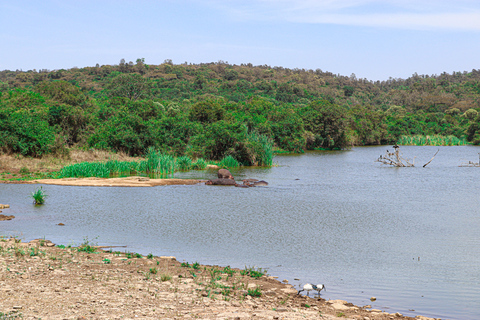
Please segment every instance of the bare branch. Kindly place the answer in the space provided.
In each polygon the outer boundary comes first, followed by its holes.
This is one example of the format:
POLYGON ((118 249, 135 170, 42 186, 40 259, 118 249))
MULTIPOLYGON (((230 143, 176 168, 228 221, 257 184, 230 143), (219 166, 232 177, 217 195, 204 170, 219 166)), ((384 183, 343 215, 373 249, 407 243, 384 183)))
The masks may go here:
POLYGON ((432 159, 422 166, 425 167, 435 158, 435 157, 438 153, 439 152, 439 148, 437 151, 432 158, 432 159))

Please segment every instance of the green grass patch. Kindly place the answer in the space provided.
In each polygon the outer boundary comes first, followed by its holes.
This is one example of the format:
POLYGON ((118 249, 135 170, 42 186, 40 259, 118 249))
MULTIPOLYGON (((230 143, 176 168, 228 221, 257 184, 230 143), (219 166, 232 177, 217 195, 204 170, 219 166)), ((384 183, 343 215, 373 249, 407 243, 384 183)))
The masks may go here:
POLYGON ((236 168, 240 166, 239 162, 233 157, 230 155, 228 156, 223 158, 218 164, 220 167, 225 168, 236 168))
POLYGON ((459 146, 468 144, 465 137, 458 138, 458 137, 451 135, 446 136, 440 135, 414 135, 410 136, 402 135, 397 142, 397 144, 402 145, 407 145, 424 146, 428 145, 435 146, 459 146))
POLYGON ((40 205, 45 203, 45 199, 47 196, 47 195, 41 186, 39 189, 38 189, 34 192, 32 192, 31 197, 33 198, 35 206, 36 205, 40 205))
POLYGON ((241 276, 242 275, 246 275, 251 277, 257 279, 261 277, 266 274, 266 270, 261 268, 257 268, 257 269, 253 267, 245 267, 245 269, 240 271, 241 276))
POLYGON ((256 289, 248 289, 247 291, 247 295, 254 297, 260 297, 262 295, 261 291, 259 287, 254 288, 256 289))

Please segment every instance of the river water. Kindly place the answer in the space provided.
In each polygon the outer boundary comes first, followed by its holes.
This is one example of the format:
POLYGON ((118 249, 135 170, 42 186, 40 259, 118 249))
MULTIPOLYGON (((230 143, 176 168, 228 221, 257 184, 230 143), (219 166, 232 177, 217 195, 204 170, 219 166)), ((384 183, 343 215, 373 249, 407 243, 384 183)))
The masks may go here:
MULTIPOLYGON (((27 241, 35 238, 44 237, 58 244, 80 244, 87 239, 101 245, 127 245, 126 251, 158 255, 174 255, 181 261, 237 267, 254 266, 268 269, 268 273, 297 286, 307 282, 325 284, 327 289, 321 296, 326 299, 343 299, 360 306, 370 304, 374 308, 413 316, 421 315, 446 319, 478 319, 480 315, 480 168, 458 166, 464 162, 477 161, 480 147, 402 147, 402 155, 411 158, 416 157, 417 166, 413 168, 393 168, 373 161, 389 147, 357 147, 347 151, 311 152, 300 155, 275 156, 274 161, 279 165, 271 168, 244 168, 233 172, 237 179, 256 178, 268 181, 268 187, 244 188, 199 185, 191 186, 166 186, 137 188, 43 186, 48 195, 46 205, 34 207, 29 195, 38 185, 0 184, 0 202, 12 205, 2 213, 16 215, 15 220, 0 222, 0 235, 15 235, 27 241), (431 159, 438 148, 439 153, 425 169, 421 166, 431 159), (378 300, 370 302, 373 295, 378 300)), ((175 178, 214 178, 216 171, 195 171, 177 174, 175 178)))

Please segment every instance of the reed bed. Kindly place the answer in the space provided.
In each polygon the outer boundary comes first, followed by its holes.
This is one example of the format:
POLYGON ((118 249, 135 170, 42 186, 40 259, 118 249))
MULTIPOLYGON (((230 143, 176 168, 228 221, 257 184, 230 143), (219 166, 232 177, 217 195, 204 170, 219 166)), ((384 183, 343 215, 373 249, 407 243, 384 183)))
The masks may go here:
POLYGON ((72 177, 76 178, 89 177, 95 177, 106 178, 110 177, 110 171, 107 167, 106 163, 100 162, 83 162, 63 167, 60 171, 58 177, 61 178, 65 178, 72 177))
MULTIPOLYGON (((207 167, 208 162, 202 158, 197 159, 194 163, 188 156, 184 156, 176 158, 170 155, 164 154, 153 148, 149 148, 144 161, 125 161, 111 160, 104 162, 84 162, 66 166, 59 171, 56 178, 81 178, 92 177, 107 178, 117 176, 126 176, 134 174, 141 174, 163 178, 171 177, 176 171, 202 170, 207 167)), ((257 141, 265 152, 261 153, 257 159, 258 165, 272 165, 273 152, 273 148, 269 140, 259 134, 257 141)), ((233 156, 227 156, 218 163, 219 166, 225 168, 235 168, 241 165, 233 156)))
POLYGON ((146 173, 151 174, 163 176, 168 177, 166 176, 172 175, 175 171, 175 159, 173 156, 161 153, 153 148, 149 148, 146 156, 145 165, 141 165, 144 166, 146 170, 146 173))
POLYGON ((202 158, 198 158, 192 165, 192 169, 195 170, 202 170, 206 168, 207 166, 207 161, 206 161, 202 158))
POLYGON ((183 157, 178 157, 175 162, 176 168, 179 171, 188 171, 192 169, 192 159, 187 156, 181 156, 183 157))
POLYGON ((273 142, 270 138, 265 135, 260 134, 253 132, 248 134, 247 138, 250 161, 253 165, 264 166, 272 166, 273 162, 273 157, 274 153, 273 142))
POLYGON ((220 161, 218 165, 223 168, 227 167, 228 168, 236 168, 240 166, 239 162, 233 157, 230 155, 226 157, 225 157, 220 161))
POLYGON ((467 145, 468 143, 465 138, 466 137, 459 138, 455 136, 451 135, 446 136, 440 135, 421 135, 405 136, 405 135, 400 137, 396 144, 403 145, 410 145, 423 146, 427 145, 436 146, 454 146, 467 145))

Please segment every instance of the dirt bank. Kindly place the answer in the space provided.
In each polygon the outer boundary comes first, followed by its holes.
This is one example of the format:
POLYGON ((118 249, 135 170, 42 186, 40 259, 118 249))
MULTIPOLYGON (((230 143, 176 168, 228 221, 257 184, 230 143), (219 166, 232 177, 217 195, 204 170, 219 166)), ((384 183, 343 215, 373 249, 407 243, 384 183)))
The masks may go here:
POLYGON ((129 177, 119 178, 75 178, 53 179, 42 179, 23 182, 21 183, 40 184, 65 185, 68 186, 86 186, 117 187, 148 187, 170 185, 194 185, 204 181, 205 180, 187 179, 150 179, 146 177, 134 176, 129 177))
POLYGON ((127 252, 122 248, 111 248, 112 252, 105 252, 91 246, 88 242, 77 248, 60 248, 45 240, 34 240, 29 243, 23 243, 14 239, 0 239, 0 313, 8 313, 12 316, 20 314, 26 319, 178 319, 198 318, 203 319, 339 319, 415 319, 408 317, 358 307, 341 300, 329 301, 297 295, 297 291, 290 285, 282 283, 253 269, 242 270, 216 266, 206 266, 198 264, 182 264, 171 257, 143 256, 127 252))

